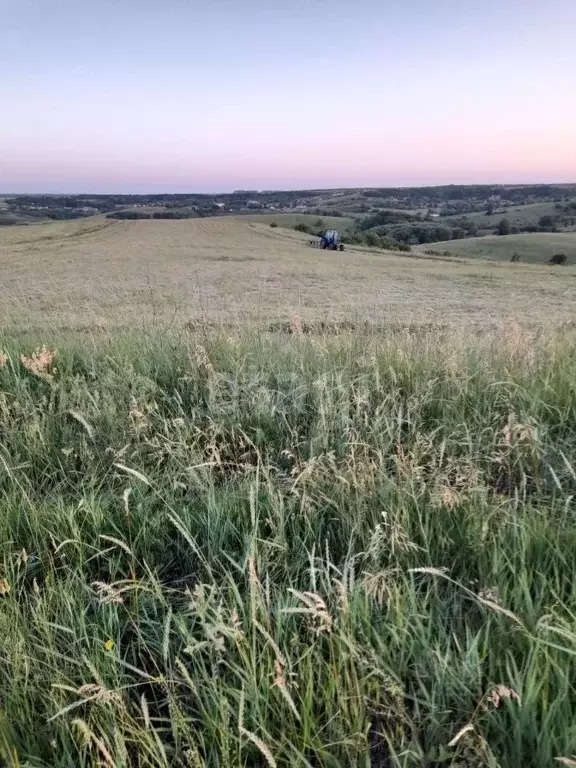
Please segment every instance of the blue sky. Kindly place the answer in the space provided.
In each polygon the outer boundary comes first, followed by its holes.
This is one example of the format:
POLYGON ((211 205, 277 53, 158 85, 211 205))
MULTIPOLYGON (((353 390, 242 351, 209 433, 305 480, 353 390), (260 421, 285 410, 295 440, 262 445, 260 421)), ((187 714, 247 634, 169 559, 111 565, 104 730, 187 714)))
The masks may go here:
POLYGON ((385 3, 374 0, 294 0, 291 4, 258 0, 197 2, 134 0, 19 0, 1 9, 0 50, 4 108, 0 129, 0 191, 167 191, 320 186, 576 180, 576 102, 573 79, 576 68, 576 4, 567 0, 512 2, 508 0, 385 3))

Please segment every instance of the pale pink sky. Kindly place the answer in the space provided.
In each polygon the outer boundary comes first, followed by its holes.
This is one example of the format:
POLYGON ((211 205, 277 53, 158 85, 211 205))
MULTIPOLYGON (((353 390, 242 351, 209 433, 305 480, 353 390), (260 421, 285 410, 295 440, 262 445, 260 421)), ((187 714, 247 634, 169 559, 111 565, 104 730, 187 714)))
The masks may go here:
POLYGON ((275 0, 213 0, 209 3, 185 0, 20 0, 6 5, 0 27, 0 62, 3 114, 0 123, 0 191, 222 191, 238 188, 275 188, 482 182, 576 181, 576 44, 576 4, 570 0, 422 1, 385 3, 380 0, 294 0, 289 5, 275 0))

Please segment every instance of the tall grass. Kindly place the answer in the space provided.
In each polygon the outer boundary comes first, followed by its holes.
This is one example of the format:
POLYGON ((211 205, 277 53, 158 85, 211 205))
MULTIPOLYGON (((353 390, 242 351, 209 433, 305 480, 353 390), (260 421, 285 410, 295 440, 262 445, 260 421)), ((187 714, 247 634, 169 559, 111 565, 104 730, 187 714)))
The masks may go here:
POLYGON ((576 491, 576 338, 529 338, 515 331, 474 341, 423 335, 305 337, 296 322, 292 336, 178 337, 55 338, 33 358, 38 339, 4 338, 0 372, 0 634, 0 753, 8 766, 472 766, 541 767, 576 758, 576 530, 573 498, 576 491))

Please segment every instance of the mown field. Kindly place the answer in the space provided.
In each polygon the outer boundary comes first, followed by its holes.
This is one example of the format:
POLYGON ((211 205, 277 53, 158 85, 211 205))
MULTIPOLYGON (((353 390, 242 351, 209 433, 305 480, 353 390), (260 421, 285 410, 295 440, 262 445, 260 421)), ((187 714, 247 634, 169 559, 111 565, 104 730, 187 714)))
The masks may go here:
POLYGON ((274 222, 280 227, 292 229, 297 225, 303 224, 309 227, 313 231, 320 229, 336 229, 342 233, 346 232, 354 226, 355 220, 353 217, 341 216, 342 217, 326 216, 320 216, 312 214, 298 213, 279 213, 272 212, 268 213, 249 213, 234 217, 234 219, 241 222, 246 221, 269 225, 274 222))
POLYGON ((509 261, 514 254, 519 254, 521 262, 533 264, 546 264, 553 255, 561 253, 567 255, 568 263, 574 265, 576 261, 576 233, 534 233, 528 234, 501 236, 489 236, 434 243, 421 249, 445 250, 469 258, 479 258, 502 261, 509 261))
POLYGON ((327 254, 310 249, 295 232, 219 219, 178 222, 72 222, 1 232, 0 273, 5 293, 0 338, 0 755, 6 766, 73 768, 264 767, 540 768, 576 762, 576 339, 573 324, 573 270, 521 265, 457 262, 358 250, 327 254))
MULTIPOLYGON (((575 267, 553 268, 546 266, 490 265, 462 259, 456 262, 350 247, 341 254, 309 248, 307 236, 283 228, 226 218, 173 221, 113 221, 95 217, 85 220, 0 229, 0 279, 3 289, 0 322, 4 327, 44 333, 46 326, 76 330, 146 327, 151 324, 161 328, 251 326, 266 328, 288 324, 295 313, 308 325, 351 324, 358 327, 452 327, 499 328, 508 318, 539 326, 572 323, 576 294, 575 267)), ((438 250, 467 248, 467 240, 442 245, 438 250)), ((501 240, 511 244, 512 236, 501 240)))

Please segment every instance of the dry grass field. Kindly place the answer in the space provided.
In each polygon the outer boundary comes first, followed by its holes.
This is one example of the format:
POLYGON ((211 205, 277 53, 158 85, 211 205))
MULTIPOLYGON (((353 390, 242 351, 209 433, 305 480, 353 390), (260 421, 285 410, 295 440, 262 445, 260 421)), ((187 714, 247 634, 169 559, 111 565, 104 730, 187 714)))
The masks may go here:
MULTIPOLYGON (((305 323, 366 323, 375 326, 496 327, 511 318, 532 325, 561 325, 573 320, 576 295, 576 269, 571 266, 559 269, 546 266, 478 263, 464 259, 451 261, 349 247, 343 254, 309 248, 306 235, 253 222, 222 218, 175 221, 112 221, 97 217, 85 220, 0 229, 0 280, 3 288, 0 321, 4 327, 32 329, 48 326, 56 328, 135 327, 152 322, 177 326, 246 324, 260 327, 288 321, 297 313, 305 323)), ((464 241, 452 244, 458 250, 464 241)))
POLYGON ((251 222, 270 225, 273 221, 280 227, 292 229, 299 224, 307 225, 313 231, 320 229, 328 229, 332 228, 337 229, 342 233, 352 228, 355 222, 355 218, 348 216, 319 216, 314 214, 298 213, 286 213, 271 212, 267 213, 250 213, 244 214, 234 217, 237 221, 251 222))

